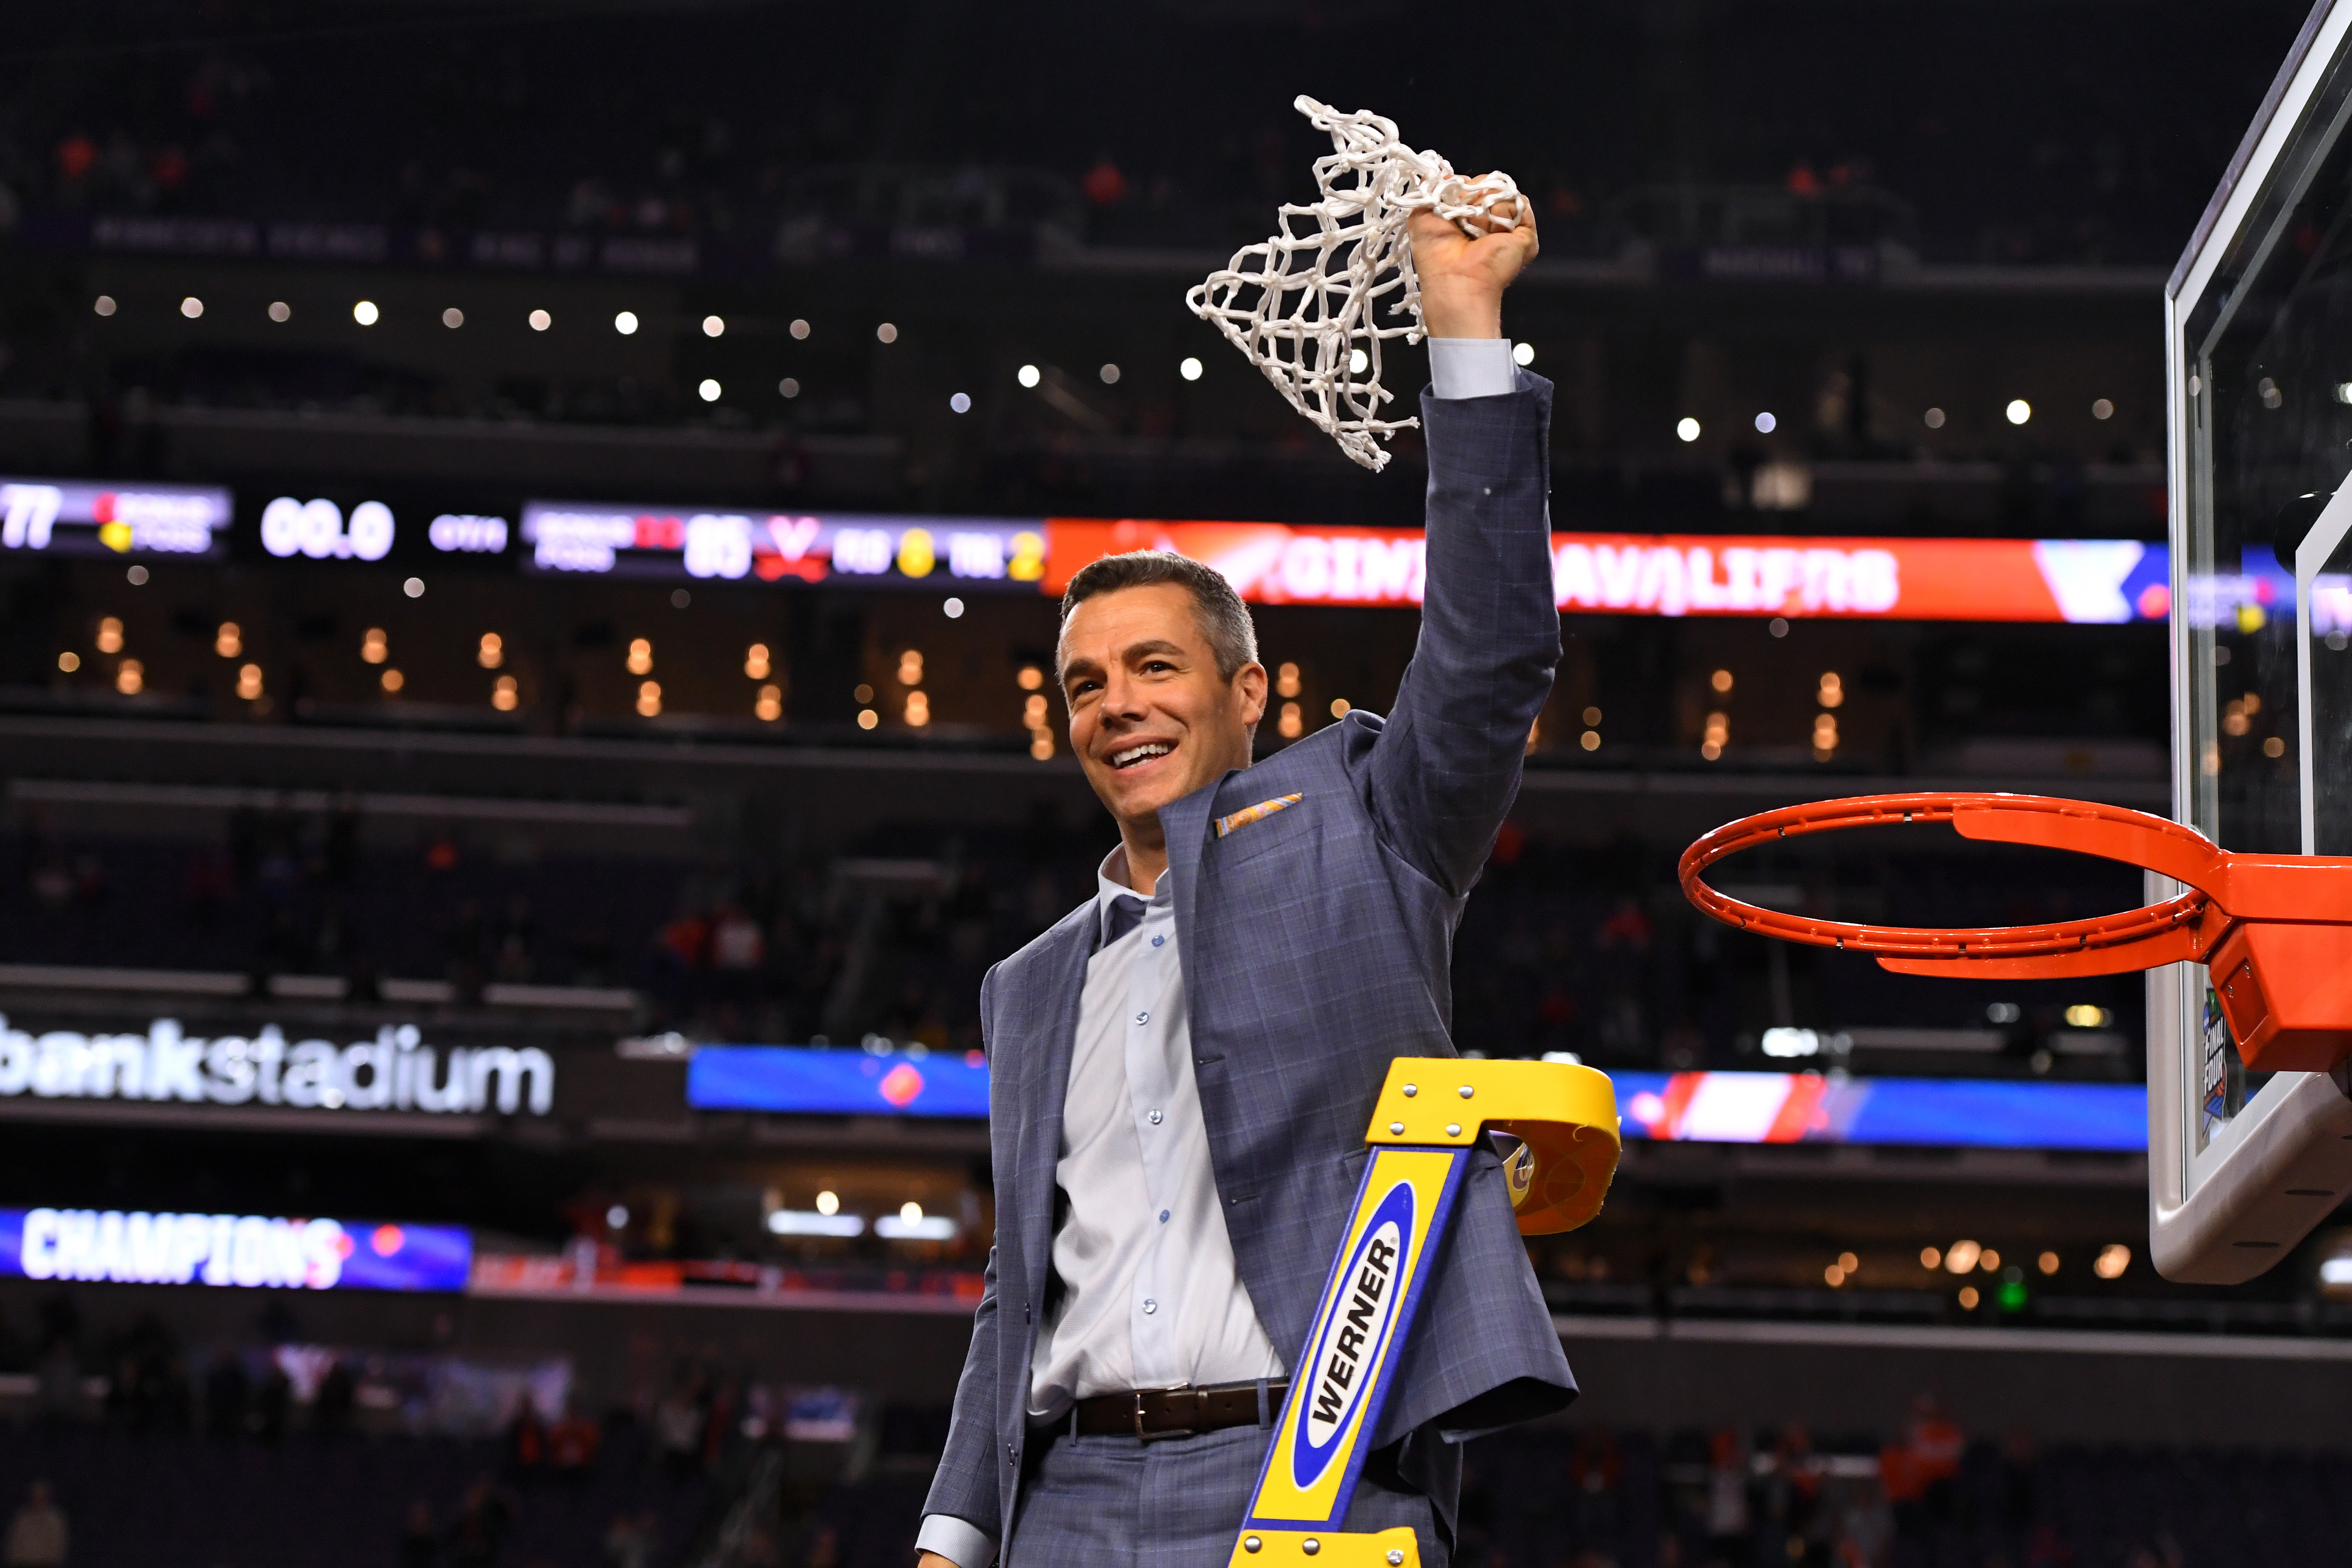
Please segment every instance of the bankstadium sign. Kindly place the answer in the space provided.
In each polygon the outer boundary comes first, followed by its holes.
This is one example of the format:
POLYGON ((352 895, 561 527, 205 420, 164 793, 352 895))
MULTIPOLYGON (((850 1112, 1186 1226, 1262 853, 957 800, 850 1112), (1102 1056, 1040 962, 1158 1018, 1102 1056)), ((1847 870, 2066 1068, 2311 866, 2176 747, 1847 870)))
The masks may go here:
POLYGON ((33 1033, 10 1026, 0 1014, 0 1098, 199 1103, 449 1114, 550 1114, 553 1101, 554 1063, 538 1047, 437 1047, 425 1044, 415 1025, 385 1026, 373 1038, 341 1045, 318 1037, 289 1042, 275 1024, 252 1035, 196 1038, 170 1018, 155 1019, 143 1034, 33 1033))

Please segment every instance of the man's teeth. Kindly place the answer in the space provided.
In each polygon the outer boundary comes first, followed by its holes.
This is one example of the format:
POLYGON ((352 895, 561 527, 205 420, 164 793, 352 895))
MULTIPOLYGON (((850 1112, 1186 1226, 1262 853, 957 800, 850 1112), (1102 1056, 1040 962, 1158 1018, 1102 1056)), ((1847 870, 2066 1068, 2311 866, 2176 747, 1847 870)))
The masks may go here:
POLYGON ((1170 744, 1159 742, 1150 742, 1114 753, 1111 760, 1114 766, 1122 768, 1142 759, 1168 754, 1172 749, 1170 744))

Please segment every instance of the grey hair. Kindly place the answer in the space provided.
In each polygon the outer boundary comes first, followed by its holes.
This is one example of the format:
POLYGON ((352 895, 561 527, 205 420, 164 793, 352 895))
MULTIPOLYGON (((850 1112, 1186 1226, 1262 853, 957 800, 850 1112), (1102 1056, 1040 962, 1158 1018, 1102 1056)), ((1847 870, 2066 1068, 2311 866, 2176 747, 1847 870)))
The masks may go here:
MULTIPOLYGON (((1221 679, 1229 682, 1244 666, 1258 660, 1257 640, 1251 612, 1226 578, 1211 566, 1171 551, 1144 550, 1104 556, 1081 568, 1069 582, 1060 605, 1060 627, 1064 632, 1076 605, 1088 598, 1125 589, 1173 583, 1184 586, 1192 595, 1197 625, 1213 649, 1221 679)), ((1061 657, 1057 632, 1057 676, 1061 657)))

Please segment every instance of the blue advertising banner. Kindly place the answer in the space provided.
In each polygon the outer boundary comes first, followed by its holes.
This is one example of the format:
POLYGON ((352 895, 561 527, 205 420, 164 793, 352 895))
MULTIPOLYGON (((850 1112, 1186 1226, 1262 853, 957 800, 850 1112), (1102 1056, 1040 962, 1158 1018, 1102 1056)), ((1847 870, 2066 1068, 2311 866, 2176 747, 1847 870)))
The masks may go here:
POLYGON ((984 1055, 976 1051, 961 1054, 871 1053, 856 1049, 783 1046, 706 1046, 698 1048, 688 1065, 687 1100, 695 1109, 833 1114, 983 1118, 988 1114, 988 1074, 984 1055))
MULTIPOLYGON (((2146 1149, 2147 1098, 2143 1085, 1835 1077, 1795 1072, 1612 1072, 1626 1136, 1663 1140, 1762 1143, 1796 1142, 2139 1152, 2146 1149)), ((982 1053, 914 1055, 809 1047, 715 1046, 700 1047, 688 1067, 688 1101, 695 1109, 797 1113, 984 1118, 988 1110, 988 1068, 982 1053)))
POLYGON ((473 1264, 471 1234, 462 1227, 278 1216, 106 1211, 46 1208, 0 1209, 0 1278, 323 1290, 463 1291, 473 1264))

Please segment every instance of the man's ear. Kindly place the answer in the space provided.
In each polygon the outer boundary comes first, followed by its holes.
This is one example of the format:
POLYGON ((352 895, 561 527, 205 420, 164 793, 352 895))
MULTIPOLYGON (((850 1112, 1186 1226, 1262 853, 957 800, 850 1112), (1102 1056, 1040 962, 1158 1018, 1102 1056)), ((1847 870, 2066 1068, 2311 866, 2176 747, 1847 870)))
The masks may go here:
POLYGON ((1253 661, 1241 666, 1233 678, 1233 688, 1240 701, 1240 716, 1244 724, 1253 729, 1261 721, 1265 712, 1268 689, 1268 675, 1262 664, 1253 661))

